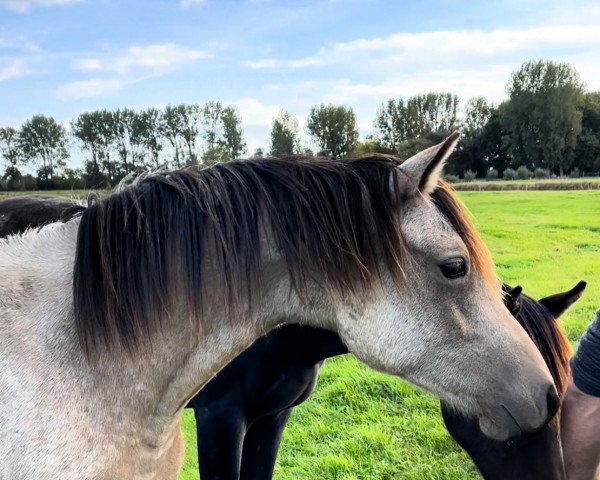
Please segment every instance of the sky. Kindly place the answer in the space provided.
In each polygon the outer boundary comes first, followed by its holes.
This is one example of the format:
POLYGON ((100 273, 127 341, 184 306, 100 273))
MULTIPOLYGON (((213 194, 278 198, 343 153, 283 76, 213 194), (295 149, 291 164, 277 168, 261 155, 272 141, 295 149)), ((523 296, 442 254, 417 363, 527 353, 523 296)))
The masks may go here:
POLYGON ((484 96, 497 103, 506 97, 506 85, 511 72, 530 59, 548 59, 572 63, 589 90, 600 90, 600 2, 543 0, 479 2, 459 0, 386 1, 373 0, 0 0, 0 126, 18 126, 34 114, 50 115, 66 125, 81 112, 104 108, 161 106, 180 103, 203 103, 214 99, 239 107, 250 154, 258 147, 268 148, 268 139, 272 118, 283 108, 297 116, 302 125, 312 104, 346 104, 354 108, 362 136, 372 133, 375 113, 383 101, 430 91, 451 91, 465 101, 472 96, 484 96))

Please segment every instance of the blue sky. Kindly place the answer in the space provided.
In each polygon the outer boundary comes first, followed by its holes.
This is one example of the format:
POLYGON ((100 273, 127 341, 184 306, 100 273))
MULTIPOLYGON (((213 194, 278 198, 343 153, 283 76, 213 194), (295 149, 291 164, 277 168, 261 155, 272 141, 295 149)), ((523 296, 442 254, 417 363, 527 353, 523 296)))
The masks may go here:
POLYGON ((81 112, 99 108, 161 106, 171 103, 202 103, 213 99, 237 105, 242 113, 250 153, 258 146, 266 147, 271 119, 281 108, 291 111, 303 122, 311 105, 322 103, 350 104, 356 111, 362 135, 369 134, 376 108, 389 97, 405 97, 425 91, 452 91, 465 100, 479 94, 497 102, 503 98, 509 74, 525 60, 543 58, 570 62, 576 67, 589 89, 600 89, 600 2, 526 1, 509 0, 490 2, 427 0, 418 2, 367 0, 0 0, 0 125, 18 125, 36 112, 51 115, 66 124, 81 112))

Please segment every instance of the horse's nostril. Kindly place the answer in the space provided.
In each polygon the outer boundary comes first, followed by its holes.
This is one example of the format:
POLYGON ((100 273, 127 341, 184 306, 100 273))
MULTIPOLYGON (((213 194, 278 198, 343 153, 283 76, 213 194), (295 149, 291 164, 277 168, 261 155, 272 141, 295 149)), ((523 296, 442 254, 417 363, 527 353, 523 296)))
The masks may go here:
POLYGON ((557 393, 556 388, 552 384, 548 391, 547 395, 548 415, 548 420, 554 417, 558 410, 560 405, 560 400, 557 393))

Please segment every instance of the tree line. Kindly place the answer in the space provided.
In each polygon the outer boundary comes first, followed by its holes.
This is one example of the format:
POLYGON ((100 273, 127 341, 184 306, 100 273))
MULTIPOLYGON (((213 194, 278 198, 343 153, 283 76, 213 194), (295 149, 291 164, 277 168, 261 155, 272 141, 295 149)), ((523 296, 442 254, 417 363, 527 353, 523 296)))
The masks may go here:
MULTIPOLYGON (((466 101, 461 118, 461 100, 452 93, 429 92, 406 98, 389 99, 380 106, 373 122, 374 134, 360 141, 355 113, 350 106, 315 105, 310 110, 305 127, 319 155, 334 158, 377 152, 394 154, 405 158, 437 142, 458 127, 463 134, 457 150, 446 169, 449 178, 501 177, 526 176, 535 172, 536 176, 571 175, 600 171, 600 92, 587 92, 575 69, 568 64, 549 61, 528 61, 511 74, 507 86, 508 99, 497 105, 480 96, 466 101)), ((49 116, 35 115, 18 128, 8 127, 0 128, 0 155, 6 163, 1 186, 6 189, 85 188, 114 185, 129 173, 152 169, 224 162, 238 158, 247 153, 240 113, 236 107, 214 101, 203 104, 184 104, 136 111, 128 108, 85 112, 72 121, 68 129, 49 116), (75 148, 85 157, 82 169, 67 168, 67 160, 75 148), (20 173, 23 166, 36 168, 37 177, 20 173)), ((313 151, 303 145, 300 124, 290 112, 282 111, 272 121, 268 150, 258 149, 251 156, 300 154, 313 155, 313 151)))
POLYGON ((27 165, 37 168, 37 186, 41 188, 57 187, 76 180, 89 186, 113 185, 129 173, 169 166, 178 167, 200 163, 200 156, 205 164, 226 161, 239 157, 246 149, 242 127, 242 119, 236 107, 223 105, 219 102, 209 102, 203 105, 193 104, 169 105, 162 109, 152 107, 139 111, 126 108, 115 110, 105 109, 82 113, 71 122, 68 130, 51 117, 36 114, 18 129, 10 127, 0 128, 0 152, 7 166, 3 178, 7 186, 18 186, 23 180, 19 167, 27 165), (69 146, 79 149, 86 156, 82 171, 66 168, 66 162, 69 157, 69 146))

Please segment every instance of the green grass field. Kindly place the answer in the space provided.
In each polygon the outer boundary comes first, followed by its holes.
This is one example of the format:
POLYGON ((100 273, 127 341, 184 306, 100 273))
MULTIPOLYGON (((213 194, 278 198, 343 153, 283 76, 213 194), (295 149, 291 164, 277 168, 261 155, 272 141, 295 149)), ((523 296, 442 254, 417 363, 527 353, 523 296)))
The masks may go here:
MULTIPOLYGON (((284 436, 275 475, 276 480, 384 480, 402 478, 417 480, 453 479, 460 480, 480 478, 468 458, 448 437, 439 416, 437 400, 401 381, 372 371, 347 355, 327 362, 321 372, 317 389, 310 399, 295 410, 284 436)), ((600 304, 600 190, 586 191, 514 191, 460 192, 461 196, 474 217, 476 225, 492 252, 502 279, 512 284, 521 284, 529 295, 539 297, 568 289, 581 279, 588 281, 588 287, 583 297, 563 318, 563 324, 571 340, 576 342, 600 304)), ((187 442, 186 461, 180 480, 198 479, 193 415, 186 411, 183 425, 187 442)), ((84 198, 85 192, 58 192, 72 198, 84 198)))
MULTIPOLYGON (((456 479, 475 479, 480 478, 467 457, 449 438, 440 419, 436 400, 401 381, 372 371, 348 356, 327 361, 321 372, 317 389, 310 399, 296 409, 285 432, 275 474, 276 480, 388 480, 400 478, 415 480, 456 479)), ((501 278, 510 283, 522 285, 527 293, 537 297, 568 289, 581 279, 589 282, 583 298, 562 319, 571 340, 576 341, 600 304, 600 191, 534 192, 506 192, 462 192, 461 197, 473 214, 476 224, 493 253, 501 278)), ((187 447, 185 466, 180 480, 198 479, 193 416, 187 411, 184 419, 187 447)))
POLYGON ((54 195, 74 199, 84 199, 92 191, 88 190, 53 190, 51 191, 0 191, 0 199, 14 197, 18 196, 33 195, 54 195))

